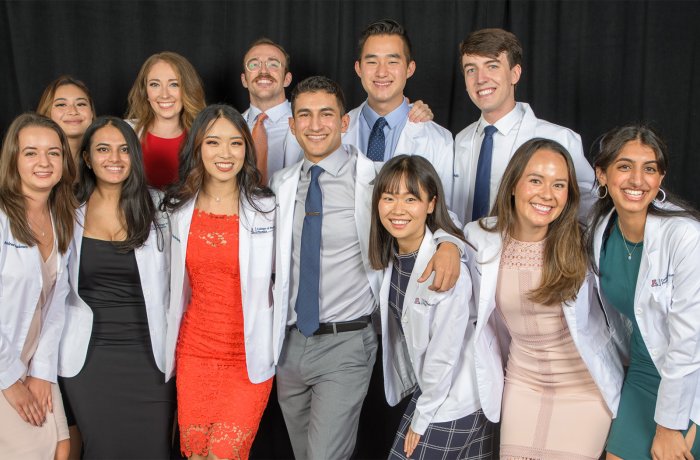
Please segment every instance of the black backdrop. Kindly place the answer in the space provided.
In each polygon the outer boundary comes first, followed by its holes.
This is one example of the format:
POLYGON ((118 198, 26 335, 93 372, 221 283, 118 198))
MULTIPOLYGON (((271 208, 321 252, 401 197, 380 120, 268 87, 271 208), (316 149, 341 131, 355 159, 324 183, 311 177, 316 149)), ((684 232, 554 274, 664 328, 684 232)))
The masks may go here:
POLYGON ((378 18, 392 17, 404 24, 412 37, 417 70, 407 85, 407 96, 426 100, 433 109, 436 121, 456 133, 479 116, 466 94, 458 66, 457 43, 473 29, 492 26, 508 28, 520 38, 525 49, 522 79, 515 96, 530 103, 539 117, 571 128, 582 134, 585 151, 600 133, 614 126, 633 121, 646 121, 657 127, 668 142, 673 159, 666 185, 696 205, 700 204, 700 189, 695 185, 700 137, 700 1, 468 1, 446 0, 418 1, 199 1, 24 1, 0 2, 0 131, 20 112, 34 108, 45 85, 61 73, 70 73, 85 81, 93 92, 99 114, 124 115, 127 94, 144 58, 161 50, 175 50, 191 60, 204 80, 208 102, 227 102, 242 110, 247 107, 247 95, 240 83, 241 61, 248 44, 263 34, 285 45, 292 56, 291 66, 295 82, 314 74, 325 74, 339 81, 345 89, 350 108, 359 104, 365 96, 353 68, 357 36, 364 25, 378 18))
MULTIPOLYGON (((96 0, 88 1, 5 1, 0 4, 0 127, 3 133, 15 115, 34 108, 45 85, 58 75, 66 72, 84 80, 92 91, 99 114, 124 115, 127 93, 143 60, 157 51, 172 50, 184 55, 196 66, 204 81, 208 102, 229 102, 242 111, 248 106, 247 94, 240 84, 241 60, 249 42, 264 35, 282 43, 292 55, 291 67, 295 82, 314 74, 324 74, 342 83, 351 109, 365 98, 353 66, 357 37, 364 24, 383 17, 391 17, 406 25, 413 42, 417 71, 408 83, 406 95, 427 101, 434 111, 436 121, 456 133, 478 117, 478 112, 468 99, 458 67, 457 45, 472 29, 501 26, 514 32, 525 46, 523 75, 516 94, 518 100, 529 102, 539 117, 571 128, 583 135, 584 151, 606 129, 629 122, 646 121, 658 128, 669 144, 672 160, 666 186, 698 206, 700 202, 697 159, 700 146, 700 3, 688 1, 476 1, 445 0, 392 2, 384 1, 114 1, 96 0)), ((287 456, 285 440, 275 434, 282 425, 264 424, 257 447, 258 457, 287 456)))

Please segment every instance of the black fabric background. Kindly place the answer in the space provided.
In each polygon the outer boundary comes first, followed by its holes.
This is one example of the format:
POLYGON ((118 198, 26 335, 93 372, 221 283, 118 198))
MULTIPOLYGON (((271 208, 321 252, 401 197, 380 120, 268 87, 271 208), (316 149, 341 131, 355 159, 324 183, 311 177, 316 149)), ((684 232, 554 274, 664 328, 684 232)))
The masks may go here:
MULTIPOLYGON (((240 84, 241 61, 250 41, 265 35, 283 44, 292 56, 291 67, 295 82, 314 74, 324 74, 338 81, 345 89, 349 109, 361 103, 365 94, 353 69, 359 32, 368 22, 388 16, 404 24, 412 38, 417 69, 406 88, 408 97, 429 102, 437 121, 455 134, 478 117, 478 111, 467 97, 458 65, 457 45, 472 29, 501 26, 514 32, 524 45, 523 73, 516 94, 518 100, 530 103, 538 117, 572 128, 582 135, 585 152, 600 134, 617 125, 644 120, 659 129, 669 145, 672 162, 665 186, 697 206, 700 202, 700 189, 697 184, 700 137, 700 2, 688 1, 392 1, 116 1, 94 0, 90 1, 5 1, 0 4, 0 127, 3 134, 13 118, 23 111, 34 109, 45 86, 60 73, 69 73, 85 81, 93 94, 99 114, 125 115, 127 93, 144 59, 157 51, 172 50, 184 55, 196 66, 205 84, 207 102, 229 102, 242 111, 248 106, 247 93, 240 84)), ((278 414, 276 424, 264 423, 255 446, 257 458, 290 456, 278 414)), ((385 457, 387 451, 377 452, 382 435, 365 427, 359 457, 385 457)), ((381 420, 380 397, 367 408, 371 420, 381 420)))
POLYGON ((518 100, 529 102, 538 117, 569 127, 582 134, 585 151, 600 134, 616 125, 637 121, 649 122, 659 129, 669 144, 673 162, 665 185, 695 204, 700 204, 700 189, 696 185, 700 139, 700 1, 463 1, 451 0, 413 1, 170 1, 27 1, 0 2, 0 129, 4 132, 12 118, 22 111, 34 109, 44 87, 60 73, 70 73, 85 81, 93 93, 99 114, 124 115, 127 94, 143 60, 157 51, 172 50, 187 56, 204 79, 208 102, 229 102, 242 111, 248 106, 247 94, 240 82, 241 60, 250 41, 265 35, 285 45, 292 57, 293 85, 308 75, 324 74, 339 81, 345 90, 350 109, 364 100, 364 92, 353 69, 359 32, 370 21, 384 17, 395 18, 407 27, 413 42, 417 71, 407 84, 406 95, 428 101, 437 121, 455 134, 477 118, 479 113, 468 98, 458 66, 457 44, 472 30, 485 27, 504 27, 514 32, 524 45, 523 75, 516 94, 518 100))

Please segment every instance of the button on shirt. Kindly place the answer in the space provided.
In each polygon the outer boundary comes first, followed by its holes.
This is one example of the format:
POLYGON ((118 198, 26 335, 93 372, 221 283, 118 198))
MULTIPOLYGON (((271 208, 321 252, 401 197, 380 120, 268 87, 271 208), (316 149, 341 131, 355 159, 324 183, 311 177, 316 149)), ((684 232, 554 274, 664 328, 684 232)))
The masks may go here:
MULTIPOLYGON (((268 177, 270 177, 277 171, 292 164, 285 164, 285 157, 290 158, 294 158, 295 163, 302 157, 302 150, 294 138, 293 140, 285 146, 289 129, 289 119, 292 115, 290 102, 286 100, 284 102, 265 111, 269 118, 263 122, 265 127, 268 141, 268 177), (296 151, 291 157, 287 151, 291 149, 296 151)), ((244 115, 249 128, 252 131, 258 115, 263 111, 252 105, 244 115)))
MULTIPOLYGON (((387 161, 393 157, 399 141, 399 138, 408 119, 408 114, 411 108, 404 97, 402 104, 384 117, 388 125, 384 127, 385 143, 384 161, 387 161)), ((361 111, 359 123, 359 132, 360 146, 357 146, 360 151, 365 152, 367 151, 369 139, 373 126, 380 116, 374 110, 370 108, 369 104, 365 104, 361 111)))
MULTIPOLYGON (((319 299, 319 319, 321 323, 347 321, 372 313, 375 309, 375 302, 364 266, 355 218, 355 189, 356 157, 351 156, 343 146, 317 164, 325 170, 318 178, 323 197, 323 213, 321 247, 319 299)), ((310 168, 315 164, 304 158, 296 194, 293 224, 292 251, 292 266, 290 282, 290 306, 295 306, 297 297, 299 280, 301 236, 305 211, 305 200, 310 181, 310 168)), ((296 323, 296 313, 293 308, 288 308, 288 325, 296 323)))
MULTIPOLYGON (((501 179, 510 160, 522 120, 525 112, 520 106, 516 105, 514 109, 492 125, 498 129, 493 136, 493 150, 490 181, 490 198, 489 209, 493 206, 501 179)), ((484 128, 490 124, 482 116, 476 129, 476 133, 474 141, 473 152, 479 152, 484 138, 484 128)), ((471 196, 474 197, 474 191, 478 161, 478 155, 472 155, 471 159, 472 163, 470 182, 471 192, 471 196)))

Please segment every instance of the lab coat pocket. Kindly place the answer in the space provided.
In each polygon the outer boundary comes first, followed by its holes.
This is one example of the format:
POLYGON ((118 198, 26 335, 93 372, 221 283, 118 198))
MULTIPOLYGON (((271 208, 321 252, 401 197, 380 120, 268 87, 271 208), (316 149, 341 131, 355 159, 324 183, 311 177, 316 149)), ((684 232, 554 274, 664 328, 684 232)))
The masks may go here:
POLYGON ((430 324, 432 313, 434 307, 426 303, 424 299, 416 298, 416 304, 411 305, 409 314, 406 318, 408 324, 405 325, 410 333, 406 335, 410 341, 411 347, 418 351, 426 350, 430 339, 430 324))
POLYGON ((252 276, 256 278, 264 277, 266 278, 270 277, 274 251, 274 232, 270 230, 269 232, 252 233, 251 238, 250 267, 252 276))

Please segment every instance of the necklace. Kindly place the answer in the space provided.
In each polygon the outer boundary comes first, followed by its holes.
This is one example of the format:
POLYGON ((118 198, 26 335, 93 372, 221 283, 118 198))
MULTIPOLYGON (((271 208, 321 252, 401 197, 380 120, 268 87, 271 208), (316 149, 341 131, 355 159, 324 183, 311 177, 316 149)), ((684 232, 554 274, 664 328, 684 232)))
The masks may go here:
POLYGON ((228 195, 226 195, 222 197, 213 195, 206 191, 202 190, 202 193, 214 199, 216 203, 220 203, 223 197, 224 198, 225 198, 229 196, 234 196, 238 193, 235 191, 228 195))
POLYGON ((29 225, 30 229, 36 233, 40 233, 42 238, 46 236, 46 231, 42 230, 40 225, 37 225, 37 223, 27 216, 29 223, 29 225))
POLYGON ((623 238, 623 243, 625 247, 626 251, 628 255, 628 260, 631 260, 634 253, 637 247, 643 240, 638 242, 633 246, 632 251, 629 250, 629 247, 627 243, 627 240, 621 227, 619 220, 618 220, 617 224, 621 234, 623 238))

